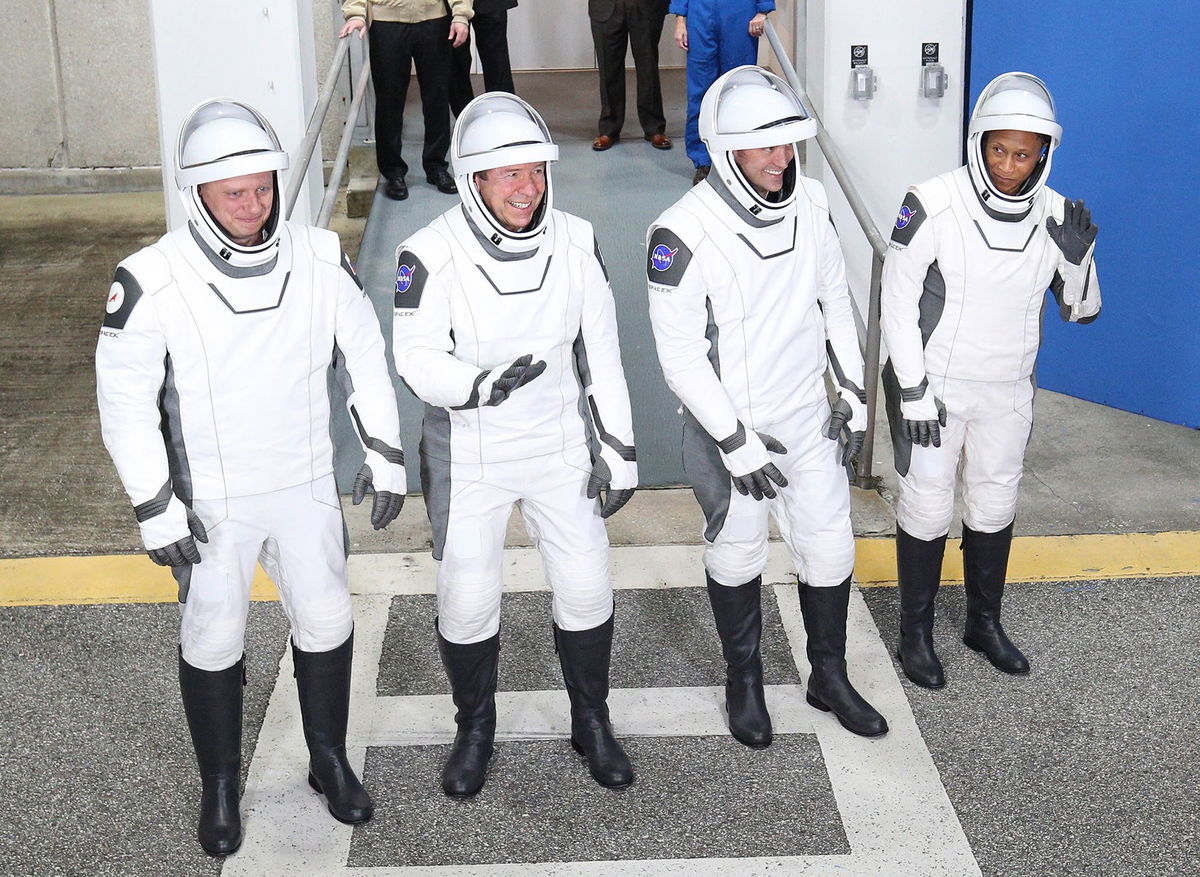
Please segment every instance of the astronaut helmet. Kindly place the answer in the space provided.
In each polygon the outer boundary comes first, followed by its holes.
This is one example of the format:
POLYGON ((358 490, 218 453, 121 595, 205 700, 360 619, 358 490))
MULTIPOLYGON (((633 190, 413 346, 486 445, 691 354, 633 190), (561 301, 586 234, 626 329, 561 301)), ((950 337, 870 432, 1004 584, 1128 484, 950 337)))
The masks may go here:
POLYGON ((502 253, 513 254, 528 252, 538 247, 545 232, 552 205, 552 187, 550 163, 558 159, 559 150, 540 114, 528 103, 515 95, 504 92, 486 92, 471 101, 457 118, 452 135, 451 162, 460 196, 468 218, 483 237, 502 253), (495 169, 535 162, 546 162, 544 196, 525 227, 515 231, 504 223, 486 203, 476 180, 476 175, 495 169))
POLYGON ((1056 118, 1055 103, 1045 83, 1037 77, 1024 72, 1009 72, 996 77, 982 91, 974 107, 968 128, 967 151, 969 173, 978 197, 986 208, 996 213, 1016 217, 1024 216, 1049 176, 1054 151, 1061 140, 1062 129, 1056 118), (1007 195, 997 187, 989 172, 984 152, 987 132, 1002 130, 1024 131, 1041 135, 1048 141, 1043 146, 1036 166, 1017 192, 1007 195))
POLYGON ((231 98, 214 98, 201 103, 188 114, 180 127, 175 150, 176 182, 190 223, 203 242, 212 252, 232 266, 246 268, 262 265, 274 257, 278 249, 281 218, 285 213, 279 172, 288 168, 289 159, 272 127, 262 114, 247 104, 231 98), (261 240, 251 245, 239 244, 206 206, 199 191, 202 184, 269 171, 273 174, 274 195, 272 209, 262 229, 261 240))
POLYGON ((797 161, 794 155, 785 172, 782 189, 765 196, 748 180, 735 158, 734 151, 774 147, 785 144, 796 144, 817 135, 817 123, 805 110, 799 98, 786 81, 777 75, 754 65, 744 65, 731 70, 720 76, 706 92, 702 100, 699 115, 699 132, 710 153, 713 165, 708 181, 723 188, 739 206, 760 220, 769 221, 783 212, 794 200, 796 192, 797 161))

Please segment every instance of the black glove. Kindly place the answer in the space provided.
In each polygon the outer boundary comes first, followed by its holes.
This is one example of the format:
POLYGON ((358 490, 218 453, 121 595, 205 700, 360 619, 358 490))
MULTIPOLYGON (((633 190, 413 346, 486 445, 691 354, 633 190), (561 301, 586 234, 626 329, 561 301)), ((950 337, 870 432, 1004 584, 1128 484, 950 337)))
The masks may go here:
MULTIPOLYGON (((786 487, 788 483, 787 479, 773 463, 768 463, 764 466, 741 476, 731 476, 735 488, 743 495, 751 495, 756 501, 765 498, 775 498, 777 494, 771 482, 780 487, 786 487)), ((783 454, 787 453, 786 448, 775 438, 763 433, 756 433, 768 452, 783 454)))
POLYGON ((601 498, 601 508, 600 513, 602 518, 607 518, 619 511, 631 498, 635 494, 635 489, 612 489, 610 485, 612 478, 611 470, 607 463, 601 458, 597 457, 593 466, 586 488, 586 494, 589 499, 601 498))
POLYGON ((488 397, 480 403, 492 407, 501 404, 519 387, 533 380, 546 370, 546 363, 543 359, 533 363, 531 353, 520 357, 507 367, 504 371, 497 375, 495 369, 488 373, 481 388, 488 391, 488 397))
POLYGON ((1085 207, 1082 200, 1073 201, 1069 199, 1064 199, 1064 219, 1061 225, 1051 216, 1046 219, 1047 232, 1068 261, 1075 265, 1080 265, 1096 239, 1099 228, 1091 222, 1090 210, 1085 207))
MULTIPOLYGON (((384 528, 396 518, 403 506, 405 494, 386 491, 375 491, 371 516, 371 522, 374 529, 379 530, 384 528)), ((356 506, 362 503, 368 489, 372 486, 374 476, 370 466, 364 464, 356 475, 352 488, 352 504, 356 506)))
POLYGON ((202 562, 195 540, 207 544, 208 538, 206 529, 200 518, 188 507, 186 511, 188 526, 191 534, 167 546, 148 550, 148 555, 153 562, 161 566, 177 567, 202 562))
POLYGON ((836 441, 840 433, 845 432, 846 440, 842 450, 841 461, 843 465, 850 465, 858 456, 865 441, 865 430, 852 431, 848 424, 853 416, 853 411, 849 402, 843 397, 839 397, 832 407, 831 415, 826 425, 825 434, 827 438, 836 441))
POLYGON ((927 447, 932 444, 935 448, 941 446, 940 428, 946 426, 948 416, 944 405, 938 397, 933 397, 937 413, 937 419, 919 420, 907 418, 903 420, 902 432, 913 444, 927 447))

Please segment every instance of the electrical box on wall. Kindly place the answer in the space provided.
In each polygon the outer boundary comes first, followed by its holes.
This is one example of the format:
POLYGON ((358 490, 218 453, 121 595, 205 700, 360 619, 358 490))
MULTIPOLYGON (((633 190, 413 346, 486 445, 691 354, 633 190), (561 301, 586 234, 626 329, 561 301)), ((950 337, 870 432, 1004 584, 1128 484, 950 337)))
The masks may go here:
MULTIPOLYGON (((966 0, 951 0, 935 4, 913 0, 810 0, 807 7, 807 50, 804 77, 809 96, 840 153, 883 238, 887 240, 907 187, 960 165, 962 151, 966 0)), ((861 313, 866 316, 872 252, 819 149, 809 148, 807 173, 821 180, 829 193, 832 213, 842 241, 850 284, 861 313)))

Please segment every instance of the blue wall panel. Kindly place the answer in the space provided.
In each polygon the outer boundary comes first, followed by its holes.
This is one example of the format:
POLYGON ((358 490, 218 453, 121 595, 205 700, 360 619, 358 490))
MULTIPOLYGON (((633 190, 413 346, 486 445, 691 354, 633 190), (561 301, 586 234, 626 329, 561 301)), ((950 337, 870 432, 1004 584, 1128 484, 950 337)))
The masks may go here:
POLYGON ((1196 85, 1194 50, 1200 39, 1196 0, 1166 0, 1152 4, 1129 4, 1120 0, 1019 4, 974 0, 970 68, 971 103, 992 77, 1008 70, 1024 70, 1044 78, 1055 98, 1064 134, 1054 162, 1049 185, 1067 197, 1085 198, 1100 229, 1096 255, 1105 306, 1097 322, 1086 326, 1066 325, 1048 308, 1038 378, 1041 386, 1104 404, 1193 427, 1200 426, 1200 247, 1196 220, 1200 205, 1196 190, 1200 169, 1200 92, 1196 85))

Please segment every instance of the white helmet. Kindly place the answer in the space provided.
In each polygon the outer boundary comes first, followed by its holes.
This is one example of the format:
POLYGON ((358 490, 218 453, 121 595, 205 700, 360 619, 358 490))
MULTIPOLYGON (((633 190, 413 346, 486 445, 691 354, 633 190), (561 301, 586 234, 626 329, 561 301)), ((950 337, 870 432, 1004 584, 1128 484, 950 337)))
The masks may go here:
POLYGON ((543 119, 533 107, 517 96, 506 92, 486 92, 471 101, 457 118, 452 136, 451 159, 459 194, 471 222, 490 243, 502 252, 511 254, 528 252, 539 245, 552 205, 552 187, 549 163, 557 160, 559 152, 543 119), (474 179, 477 172, 531 162, 547 162, 544 197, 529 226, 520 232, 508 229, 494 216, 482 199, 474 179))
POLYGON ((269 122, 256 110, 244 103, 228 98, 215 98, 201 103, 189 113, 180 127, 175 150, 176 181, 188 217, 196 232, 213 253, 234 267, 245 268, 265 264, 276 255, 284 207, 278 172, 288 168, 289 160, 269 122), (272 211, 264 227, 261 242, 248 247, 234 242, 203 203, 199 191, 201 184, 268 171, 273 172, 275 190, 272 211))
POLYGON ((757 66, 747 65, 730 70, 717 79, 704 95, 699 112, 699 132, 710 153, 713 170, 708 179, 714 181, 746 211, 761 220, 770 221, 793 202, 796 189, 796 161, 794 157, 786 172, 783 188, 769 199, 763 197, 745 177, 733 156, 733 151, 796 144, 817 135, 817 122, 807 114, 799 98, 784 79, 757 66))
POLYGON ((1043 81, 1029 73, 1011 72, 996 77, 984 88, 975 105, 968 128, 967 153, 969 171, 973 185, 983 205, 991 211, 1009 216, 1023 216, 1049 176, 1053 154, 1062 136, 1062 128, 1057 122, 1054 100, 1043 81), (988 171, 983 151, 986 132, 999 130, 1025 131, 1049 137, 1049 142, 1043 150, 1036 167, 1017 193, 1009 196, 996 188, 988 171))

